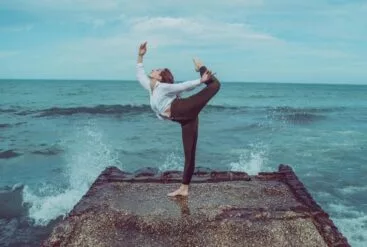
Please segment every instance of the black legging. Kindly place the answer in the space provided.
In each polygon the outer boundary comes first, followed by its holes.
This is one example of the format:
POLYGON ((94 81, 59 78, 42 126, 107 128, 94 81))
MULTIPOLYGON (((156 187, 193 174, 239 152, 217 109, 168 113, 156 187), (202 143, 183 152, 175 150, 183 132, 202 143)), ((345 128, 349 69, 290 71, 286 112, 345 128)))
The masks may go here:
MULTIPOLYGON (((198 135, 198 116, 200 112, 212 97, 217 93, 220 88, 220 84, 216 77, 212 75, 211 79, 207 82, 207 86, 198 93, 186 98, 178 98, 173 101, 171 105, 171 120, 181 123, 182 133, 182 138, 184 150, 185 159, 185 163, 182 183, 187 185, 190 183, 195 167, 195 161, 196 147, 198 135)), ((204 65, 200 69, 200 75, 202 76, 207 69, 204 65)))

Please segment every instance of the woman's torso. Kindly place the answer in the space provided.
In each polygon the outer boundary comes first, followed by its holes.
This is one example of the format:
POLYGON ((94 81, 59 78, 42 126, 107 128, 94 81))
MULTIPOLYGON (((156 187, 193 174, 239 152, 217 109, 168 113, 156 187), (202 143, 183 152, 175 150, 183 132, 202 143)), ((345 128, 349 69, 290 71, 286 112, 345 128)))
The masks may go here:
POLYGON ((155 85, 151 85, 150 96, 150 105, 153 111, 158 114, 170 117, 170 106, 172 102, 176 97, 177 99, 177 95, 173 95, 167 94, 162 89, 161 91, 162 87, 160 87, 161 82, 156 82, 156 84, 155 85))

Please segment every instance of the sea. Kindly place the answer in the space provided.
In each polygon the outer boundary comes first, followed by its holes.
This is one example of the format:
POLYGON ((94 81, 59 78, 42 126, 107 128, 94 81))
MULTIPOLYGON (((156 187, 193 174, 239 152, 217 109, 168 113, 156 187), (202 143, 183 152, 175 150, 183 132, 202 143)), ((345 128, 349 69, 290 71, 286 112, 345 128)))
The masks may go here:
MULTIPOLYGON (((183 151, 180 125, 174 122, 159 120, 149 106, 149 95, 137 81, 69 80, 0 80, 0 246, 39 246, 40 242, 47 237, 54 225, 67 214, 86 192, 98 175, 108 166, 116 166, 125 171, 132 172, 145 167, 155 167, 163 171, 168 169, 183 170, 183 151)), ((353 247, 367 247, 367 85, 223 82, 220 91, 200 113, 196 165, 218 170, 244 171, 252 175, 262 171, 277 171, 279 164, 289 164, 320 206, 329 213, 332 220, 353 247)), ((202 86, 193 91, 185 92, 183 98, 202 90, 202 86)))

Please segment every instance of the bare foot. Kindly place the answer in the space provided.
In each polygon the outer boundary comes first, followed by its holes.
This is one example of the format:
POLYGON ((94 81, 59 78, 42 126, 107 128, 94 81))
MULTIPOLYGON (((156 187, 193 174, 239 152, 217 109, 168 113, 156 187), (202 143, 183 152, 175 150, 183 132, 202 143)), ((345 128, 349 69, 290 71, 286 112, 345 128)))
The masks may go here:
POLYGON ((181 185, 181 187, 175 191, 167 194, 167 196, 173 197, 176 196, 188 196, 188 186, 184 185, 181 185))

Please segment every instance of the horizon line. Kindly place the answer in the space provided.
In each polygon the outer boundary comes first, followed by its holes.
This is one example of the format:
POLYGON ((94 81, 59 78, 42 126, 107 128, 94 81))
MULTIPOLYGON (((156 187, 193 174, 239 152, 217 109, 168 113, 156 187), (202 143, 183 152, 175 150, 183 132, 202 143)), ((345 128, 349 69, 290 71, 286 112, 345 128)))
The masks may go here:
MULTIPOLYGON (((221 81, 224 83, 235 83, 254 84, 258 83, 263 84, 304 84, 325 85, 350 85, 367 86, 367 82, 365 83, 356 83, 340 82, 342 83, 334 82, 302 82, 270 81, 221 81)), ((51 78, 26 78, 28 79, 22 78, 0 78, 0 81, 12 80, 15 81, 48 81, 46 80, 53 81, 112 81, 131 82, 138 81, 135 79, 83 79, 79 79, 73 78, 75 79, 65 78, 61 79, 51 78)), ((182 81, 175 81, 178 82, 184 82, 182 81)))

